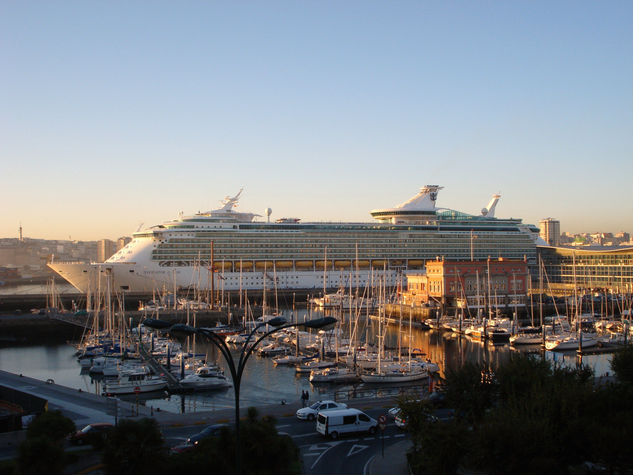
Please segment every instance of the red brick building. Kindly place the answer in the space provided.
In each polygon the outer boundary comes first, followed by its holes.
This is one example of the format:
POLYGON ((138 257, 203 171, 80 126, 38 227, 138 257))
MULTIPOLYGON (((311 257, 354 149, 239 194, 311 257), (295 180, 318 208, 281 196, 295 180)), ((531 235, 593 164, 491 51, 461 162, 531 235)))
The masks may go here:
POLYGON ((407 272, 407 291, 403 293, 403 303, 416 305, 433 304, 455 307, 483 308, 487 305, 499 308, 525 305, 529 283, 528 264, 522 260, 509 260, 501 258, 497 260, 463 261, 453 261, 445 260, 427 261, 423 272, 407 272))

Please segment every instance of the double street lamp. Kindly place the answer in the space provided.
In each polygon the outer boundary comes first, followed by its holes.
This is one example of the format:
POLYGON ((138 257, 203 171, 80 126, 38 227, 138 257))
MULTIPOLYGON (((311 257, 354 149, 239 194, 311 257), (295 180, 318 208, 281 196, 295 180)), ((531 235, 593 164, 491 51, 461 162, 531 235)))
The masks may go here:
POLYGON ((239 360, 236 362, 227 344, 223 338, 209 329, 193 327, 185 324, 178 324, 170 325, 163 321, 154 319, 147 319, 143 321, 144 326, 155 329, 166 330, 171 336, 185 336, 196 334, 204 336, 220 350, 228 366, 233 383, 235 402, 236 466, 236 474, 241 474, 240 441, 240 429, 239 425, 240 415, 240 388, 243 372, 249 357, 260 342, 270 335, 281 330, 294 327, 301 327, 311 329, 320 329, 334 324, 338 320, 332 317, 327 317, 305 321, 300 323, 288 323, 284 317, 275 317, 264 322, 260 322, 251 330, 241 348, 239 360), (275 328, 267 331, 256 339, 252 346, 250 343, 257 330, 267 325, 275 328))

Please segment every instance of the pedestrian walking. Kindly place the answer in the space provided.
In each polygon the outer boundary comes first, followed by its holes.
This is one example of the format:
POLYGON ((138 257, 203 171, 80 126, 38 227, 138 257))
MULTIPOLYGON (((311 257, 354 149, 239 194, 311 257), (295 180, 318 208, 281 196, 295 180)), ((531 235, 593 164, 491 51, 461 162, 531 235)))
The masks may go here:
POLYGON ((306 391, 304 390, 302 390, 301 401, 302 399, 302 407, 306 407, 307 395, 306 391))

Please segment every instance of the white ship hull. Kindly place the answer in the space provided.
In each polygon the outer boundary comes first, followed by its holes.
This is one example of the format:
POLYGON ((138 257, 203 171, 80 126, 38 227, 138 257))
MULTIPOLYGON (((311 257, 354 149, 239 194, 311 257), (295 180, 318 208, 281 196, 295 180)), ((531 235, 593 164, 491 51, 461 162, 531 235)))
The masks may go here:
MULTIPOLYGON (((171 290, 175 287, 179 288, 196 287, 201 290, 210 290, 210 278, 202 276, 198 285, 198 270, 193 267, 181 267, 174 270, 157 267, 150 262, 143 265, 131 263, 77 263, 53 262, 48 265, 82 293, 93 292, 99 288, 103 291, 107 285, 107 279, 111 278, 111 290, 116 291, 125 291, 150 294, 154 291, 171 290)), ((234 292, 240 290, 260 290, 265 286, 270 289, 275 287, 279 290, 313 290, 316 294, 323 291, 323 271, 276 271, 277 284, 270 277, 271 272, 250 272, 246 275, 239 272, 226 272, 220 275, 216 274, 214 280, 214 289, 234 292)), ((380 271, 363 270, 353 274, 353 283, 363 287, 386 276, 387 286, 395 286, 401 274, 394 270, 380 271)), ((349 285, 349 272, 339 272, 333 271, 326 277, 326 288, 334 288, 349 285)))

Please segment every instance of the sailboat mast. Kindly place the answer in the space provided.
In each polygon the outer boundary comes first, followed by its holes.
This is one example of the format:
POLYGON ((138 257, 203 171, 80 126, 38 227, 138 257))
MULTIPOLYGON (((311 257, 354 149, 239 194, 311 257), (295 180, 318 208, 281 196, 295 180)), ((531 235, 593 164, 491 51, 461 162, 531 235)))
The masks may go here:
POLYGON ((412 319, 413 307, 413 303, 412 303, 410 308, 409 317, 409 365, 408 363, 409 368, 409 372, 411 372, 412 347, 412 319))
POLYGON ((210 243, 210 250, 209 273, 209 286, 208 286, 210 293, 209 300, 210 308, 213 309, 215 304, 214 299, 215 299, 214 294, 214 242, 213 239, 210 243))
POLYGON ((327 280, 327 246, 325 246, 324 251, 324 261, 323 282, 323 293, 324 305, 325 303, 326 292, 327 280))

